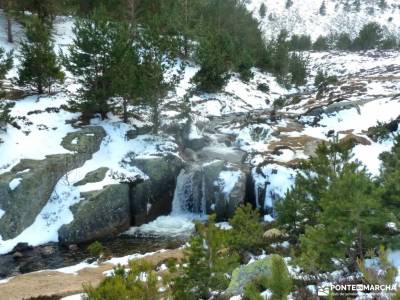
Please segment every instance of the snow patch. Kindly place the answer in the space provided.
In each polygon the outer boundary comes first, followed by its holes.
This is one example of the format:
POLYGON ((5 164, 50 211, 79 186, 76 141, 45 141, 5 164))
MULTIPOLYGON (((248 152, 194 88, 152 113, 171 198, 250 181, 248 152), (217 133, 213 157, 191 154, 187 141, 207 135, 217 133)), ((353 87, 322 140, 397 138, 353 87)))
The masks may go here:
POLYGON ((243 174, 239 171, 221 171, 217 180, 215 184, 220 187, 221 191, 224 195, 227 200, 229 196, 236 184, 240 179, 242 175, 243 174))
POLYGON ((13 191, 21 184, 22 180, 22 178, 15 178, 9 182, 9 187, 11 191, 13 191))

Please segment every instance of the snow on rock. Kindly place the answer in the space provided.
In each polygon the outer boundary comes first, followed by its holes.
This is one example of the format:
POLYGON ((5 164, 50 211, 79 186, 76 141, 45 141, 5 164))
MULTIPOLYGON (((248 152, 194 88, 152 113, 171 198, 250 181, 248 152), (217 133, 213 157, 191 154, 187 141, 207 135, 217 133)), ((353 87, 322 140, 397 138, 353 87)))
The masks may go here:
POLYGON ((196 125, 192 124, 191 123, 190 131, 188 137, 189 140, 193 140, 200 139, 203 137, 200 131, 197 127, 196 125))
POLYGON ((219 222, 215 224, 217 227, 223 230, 231 230, 233 227, 228 223, 230 222, 219 222))
POLYGON ((398 117, 400 113, 400 100, 387 98, 379 100, 373 101, 348 109, 344 109, 328 115, 327 114, 323 114, 318 127, 307 126, 303 133, 317 138, 326 139, 327 134, 330 130, 334 130, 335 132, 351 130, 356 134, 361 133, 370 127, 374 126, 379 122, 388 122, 398 117))
POLYGON ((21 234, 14 238, 5 241, 0 238, 0 254, 4 254, 10 252, 19 242, 25 242, 33 246, 44 244, 50 242, 58 242, 58 230, 62 225, 67 224, 73 220, 73 215, 69 208, 74 204, 80 201, 80 195, 78 189, 75 187, 71 186, 65 175, 57 184, 49 200, 35 220, 33 224, 24 230, 21 234))
POLYGON ((12 117, 17 118, 17 122, 21 129, 18 129, 12 126, 8 126, 6 133, 0 133, 0 136, 4 143, 0 144, 0 174, 7 172, 23 158, 27 158, 40 160, 45 158, 46 155, 68 153, 70 152, 61 146, 61 141, 69 132, 76 131, 70 124, 66 124, 66 120, 77 118, 80 114, 67 112, 61 109, 59 112, 45 111, 50 107, 57 108, 67 103, 67 94, 60 93, 55 96, 49 96, 43 97, 31 96, 17 101, 11 112, 12 117), (19 120, 20 116, 24 119, 19 120))
POLYGON ((235 73, 230 79, 227 84, 221 92, 212 94, 208 94, 194 95, 189 99, 192 106, 192 112, 198 115, 207 116, 220 116, 232 114, 243 113, 260 110, 267 110, 271 109, 273 101, 283 95, 287 94, 288 90, 281 86, 271 74, 264 73, 257 69, 253 68, 252 70, 254 77, 248 82, 243 82, 235 73), (268 92, 264 92, 258 89, 260 84, 264 84, 268 86, 269 90, 268 92))
POLYGON ((221 171, 217 180, 215 184, 220 187, 221 191, 224 195, 225 199, 228 199, 230 194, 237 183, 240 179, 242 175, 242 171, 231 171, 227 170, 229 171, 221 171))
POLYGON ((274 221, 275 220, 272 216, 268 214, 269 215, 264 215, 263 220, 265 221, 263 222, 268 222, 269 223, 274 221))
POLYGON ((158 236, 171 237, 188 236, 194 232, 195 228, 193 221, 197 217, 188 215, 171 215, 167 216, 161 216, 151 222, 144 224, 139 227, 134 227, 124 234, 133 235, 158 236))
POLYGON ((286 192, 291 188, 294 183, 296 173, 294 170, 287 167, 276 164, 272 164, 261 167, 253 168, 252 173, 252 177, 254 184, 254 190, 256 203, 257 207, 271 208, 272 208, 275 202, 281 198, 284 197, 286 192), (265 203, 260 203, 263 201, 265 203))
POLYGON ((20 184, 22 182, 22 178, 15 178, 11 180, 9 184, 9 186, 10 190, 14 191, 20 184))
POLYGON ((80 194, 88 191, 99 190, 107 185, 120 183, 122 179, 126 180, 139 177, 146 179, 146 175, 142 173, 138 168, 132 167, 127 163, 130 158, 126 158, 126 154, 130 153, 132 158, 147 158, 168 153, 176 153, 177 146, 174 142, 172 138, 167 137, 143 135, 131 140, 126 140, 126 131, 130 127, 111 115, 107 121, 93 120, 92 124, 101 126, 107 131, 107 137, 104 139, 98 152, 80 168, 71 171, 62 178, 58 182, 53 193, 48 202, 37 217, 32 225, 26 229, 16 238, 4 241, 0 239, 0 254, 6 253, 12 250, 18 242, 26 242, 31 245, 35 246, 49 242, 58 242, 58 228, 73 221, 73 215, 69 208, 81 200, 80 194), (108 167, 111 171, 107 172, 106 177, 100 182, 91 183, 81 186, 74 186, 75 183, 81 180, 89 172, 97 169, 100 167, 108 167))

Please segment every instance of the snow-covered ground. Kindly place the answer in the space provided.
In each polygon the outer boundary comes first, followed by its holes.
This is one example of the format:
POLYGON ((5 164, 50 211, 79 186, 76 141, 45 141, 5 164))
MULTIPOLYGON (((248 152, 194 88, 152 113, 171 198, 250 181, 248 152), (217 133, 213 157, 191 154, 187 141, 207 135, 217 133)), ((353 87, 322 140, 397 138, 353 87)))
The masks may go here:
POLYGON ((330 34, 336 34, 344 32, 350 34, 353 38, 357 35, 362 26, 370 22, 377 22, 383 26, 386 34, 393 34, 399 36, 400 32, 400 9, 398 0, 386 0, 387 7, 382 8, 378 5, 380 1, 370 0, 361 0, 359 9, 351 3, 357 1, 335 0, 292 0, 293 4, 290 8, 286 8, 287 0, 249 0, 247 5, 249 10, 253 11, 253 15, 258 18, 261 23, 261 27, 264 31, 268 39, 277 36, 282 29, 286 29, 289 33, 298 34, 307 34, 311 36, 312 40, 316 40, 320 36, 327 36, 330 34), (266 5, 266 15, 263 19, 259 14, 259 10, 262 3, 266 5), (323 3, 325 3, 325 14, 320 14, 320 9, 323 3), (346 7, 346 2, 352 5, 346 7))

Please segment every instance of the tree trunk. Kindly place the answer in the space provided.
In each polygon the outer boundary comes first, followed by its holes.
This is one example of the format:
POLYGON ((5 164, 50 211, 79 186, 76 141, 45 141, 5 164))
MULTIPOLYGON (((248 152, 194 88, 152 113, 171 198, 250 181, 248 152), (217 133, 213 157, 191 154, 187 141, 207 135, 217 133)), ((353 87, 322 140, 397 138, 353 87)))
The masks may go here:
POLYGON ((358 241, 357 245, 358 247, 358 257, 362 260, 364 260, 363 245, 363 236, 361 231, 359 229, 358 231, 357 237, 358 241))
POLYGON ((189 14, 188 7, 188 0, 185 0, 185 21, 184 38, 184 57, 187 58, 188 56, 189 49, 188 42, 188 12, 189 14))
POLYGON ((135 21, 136 7, 136 0, 128 0, 129 19, 129 20, 132 25, 134 24, 136 20, 135 21))
POLYGON ((128 123, 128 112, 127 110, 128 102, 124 97, 123 102, 123 121, 124 123, 128 123))
POLYGON ((153 129, 153 133, 156 134, 158 133, 159 125, 159 109, 157 101, 155 101, 154 103, 153 101, 152 113, 153 129))
POLYGON ((10 18, 8 15, 7 20, 7 33, 8 41, 9 43, 13 43, 12 25, 12 23, 11 16, 10 18))

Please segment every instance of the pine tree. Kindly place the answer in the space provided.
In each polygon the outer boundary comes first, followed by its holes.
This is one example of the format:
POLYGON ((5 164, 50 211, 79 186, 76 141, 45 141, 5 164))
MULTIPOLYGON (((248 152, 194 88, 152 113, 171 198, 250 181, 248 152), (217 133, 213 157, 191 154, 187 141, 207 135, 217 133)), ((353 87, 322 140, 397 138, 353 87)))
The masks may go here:
POLYGON ((358 259, 363 259, 366 250, 380 245, 385 240, 382 232, 385 225, 390 219, 380 201, 378 190, 376 185, 359 163, 351 162, 345 164, 343 168, 338 175, 332 178, 321 195, 319 200, 320 210, 317 214, 317 225, 313 227, 306 225, 305 234, 300 237, 300 255, 297 262, 307 272, 315 274, 321 271, 328 271, 334 268, 332 258, 337 259, 344 266, 354 271, 358 259))
POLYGON ((283 300, 287 298, 293 286, 293 283, 285 262, 281 256, 277 255, 273 255, 271 258, 271 273, 266 279, 266 285, 272 293, 271 300, 283 300))
POLYGON ((127 124, 129 116, 128 107, 139 102, 141 94, 141 72, 142 72, 139 60, 139 48, 138 43, 134 41, 135 34, 134 29, 134 25, 131 25, 126 22, 122 22, 116 25, 115 32, 112 41, 112 46, 110 50, 110 66, 106 73, 106 80, 110 82, 113 97, 121 99, 123 120, 127 124))
POLYGON ((360 31, 358 36, 354 42, 354 46, 358 49, 365 50, 376 48, 378 48, 381 44, 383 37, 383 32, 381 27, 378 23, 372 22, 363 26, 363 27, 360 31))
POLYGON ((284 199, 276 204, 277 222, 280 228, 288 233, 292 241, 296 242, 300 234, 304 233, 306 225, 315 226, 318 222, 316 216, 321 211, 320 200, 327 186, 341 171, 344 165, 349 161, 351 157, 349 149, 345 148, 335 142, 331 144, 321 143, 316 150, 316 155, 312 157, 307 161, 303 161, 300 165, 300 170, 297 174, 294 187, 286 195, 284 199))
POLYGON ((229 78, 228 72, 230 67, 227 63, 229 60, 227 53, 226 55, 227 49, 233 48, 228 38, 219 34, 210 32, 202 41, 196 52, 197 62, 200 66, 200 70, 196 74, 193 79, 194 82, 199 90, 209 92, 215 92, 220 90, 227 82, 229 78))
POLYGON ((387 0, 379 0, 379 5, 378 3, 379 8, 383 10, 387 9, 388 5, 386 1, 387 0))
POLYGON ((336 43, 336 47, 340 50, 351 50, 353 46, 353 42, 350 37, 347 33, 341 33, 337 38, 336 43))
POLYGON ((260 5, 259 14, 261 18, 265 18, 266 14, 266 7, 265 3, 263 3, 260 5))
POLYGON ((153 132, 157 134, 160 124, 160 112, 162 99, 166 97, 169 91, 175 87, 179 79, 180 73, 167 77, 167 71, 172 69, 175 64, 174 55, 174 51, 175 47, 170 47, 173 42, 169 38, 168 36, 161 36, 156 32, 147 29, 142 32, 142 37, 141 52, 142 56, 141 69, 141 90, 143 103, 149 106, 151 109, 153 128, 153 132))
POLYGON ((1 99, 0 100, 0 130, 6 131, 6 126, 7 124, 11 124, 14 120, 14 118, 10 115, 11 111, 11 110, 15 105, 15 103, 13 102, 5 101, 1 99))
POLYGON ((308 72, 308 59, 303 57, 301 54, 297 53, 292 53, 290 58, 289 65, 289 71, 291 74, 291 83, 297 85, 302 85, 306 84, 307 80, 308 72))
POLYGON ((64 74, 61 70, 57 57, 54 51, 54 44, 51 37, 50 29, 38 19, 32 17, 32 21, 28 26, 26 34, 26 40, 21 43, 20 55, 21 65, 18 71, 18 84, 23 85, 30 86, 36 90, 39 94, 43 94, 47 89, 50 93, 51 88, 54 84, 63 82, 64 78, 64 74))
POLYGON ((233 216, 229 221, 229 222, 232 227, 232 231, 229 240, 230 245, 239 253, 243 253, 245 251, 253 251, 257 250, 261 246, 262 242, 263 229, 260 222, 260 217, 258 211, 253 209, 250 204, 246 204, 237 208, 233 216))
POLYGON ((165 299, 168 294, 168 286, 162 285, 158 280, 158 276, 154 266, 150 262, 133 260, 129 262, 129 271, 126 271, 121 265, 114 269, 113 275, 106 278, 96 287, 93 287, 90 283, 89 285, 85 284, 83 285, 86 296, 85 298, 89 300, 104 300, 127 299, 160 300, 165 299))
POLYGON ((315 42, 314 43, 312 47, 313 50, 318 51, 324 51, 329 50, 329 47, 327 38, 323 37, 324 36, 319 36, 315 42))
POLYGON ((327 15, 326 14, 326 5, 325 1, 323 1, 319 10, 319 14, 323 16, 327 15))
POLYGON ((24 10, 29 11, 33 13, 40 19, 42 23, 51 24, 54 18, 55 18, 57 2, 59 1, 51 0, 18 0, 18 5, 20 10, 24 10))
POLYGON ((289 54, 289 50, 290 46, 287 40, 288 34, 286 31, 281 31, 276 41, 273 42, 269 50, 271 53, 271 59, 273 72, 277 77, 278 81, 282 83, 287 83, 287 76, 289 72, 289 61, 290 59, 289 54))
POLYGON ((113 23, 108 21, 104 9, 94 11, 90 18, 77 18, 75 23, 74 32, 75 37, 72 45, 70 46, 68 55, 64 57, 64 63, 69 71, 78 78, 78 81, 82 86, 79 91, 78 99, 74 100, 70 102, 72 108, 82 112, 85 116, 91 116, 98 113, 104 118, 108 112, 112 110, 109 100, 113 95, 111 84, 106 75, 110 67, 110 55, 112 46, 111 42, 113 39, 113 23))
POLYGON ((208 299, 211 295, 211 291, 222 291, 226 289, 229 283, 229 275, 238 264, 240 258, 234 253, 230 252, 228 248, 226 231, 222 230, 215 226, 215 216, 210 216, 209 221, 207 226, 199 224, 197 226, 199 235, 192 238, 187 249, 185 251, 185 262, 184 260, 183 274, 175 279, 172 286, 174 299, 208 299))
MULTIPOLYGON (((4 49, 0 47, 0 98, 4 97, 5 93, 2 88, 1 82, 5 79, 6 75, 13 66, 13 61, 12 52, 6 53, 4 49)), ((5 130, 7 124, 12 122, 13 118, 10 115, 11 109, 16 103, 5 101, 0 99, 0 129, 5 130)))
POLYGON ((385 206, 394 213, 397 218, 400 218, 400 211, 399 207, 400 203, 400 134, 395 139, 394 144, 390 152, 385 152, 380 155, 380 159, 382 160, 382 165, 379 180, 383 190, 382 199, 385 206))

